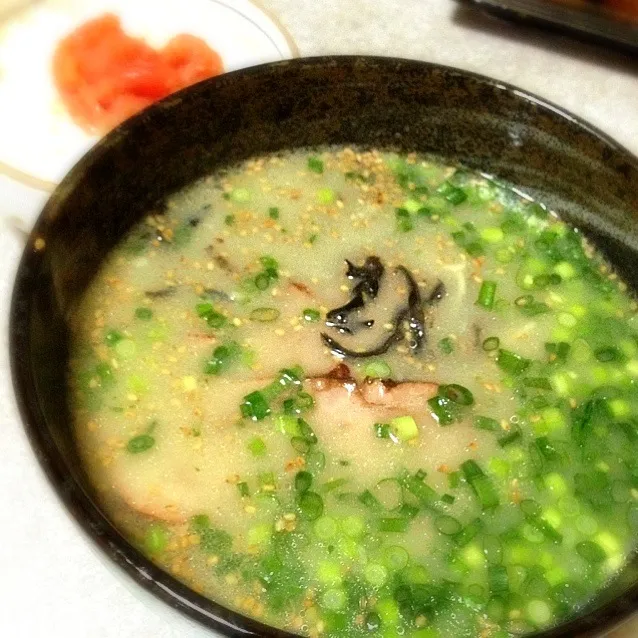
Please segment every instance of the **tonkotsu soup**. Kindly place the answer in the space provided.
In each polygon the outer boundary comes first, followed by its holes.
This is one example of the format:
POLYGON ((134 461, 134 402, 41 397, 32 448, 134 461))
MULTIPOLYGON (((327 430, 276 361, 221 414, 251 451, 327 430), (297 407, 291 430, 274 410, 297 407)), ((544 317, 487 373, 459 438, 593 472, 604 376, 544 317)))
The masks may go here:
POLYGON ((70 375, 79 448, 96 488, 117 526, 152 560, 197 592, 266 623, 301 635, 335 637, 502 638, 547 628, 579 612, 628 560, 638 526, 638 335, 636 305, 607 263, 574 231, 545 208, 478 176, 422 157, 345 148, 262 157, 207 178, 175 196, 141 222, 106 260, 73 318, 74 338, 70 375))

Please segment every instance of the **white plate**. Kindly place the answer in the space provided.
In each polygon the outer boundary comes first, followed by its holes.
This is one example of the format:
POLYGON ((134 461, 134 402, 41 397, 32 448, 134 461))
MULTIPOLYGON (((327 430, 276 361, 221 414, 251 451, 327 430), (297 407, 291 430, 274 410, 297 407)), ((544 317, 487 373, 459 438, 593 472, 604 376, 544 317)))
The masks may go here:
POLYGON ((179 33, 189 33, 202 38, 221 55, 226 71, 297 56, 297 50, 293 40, 274 19, 249 0, 46 0, 33 3, 25 9, 13 12, 0 31, 0 170, 13 177, 45 189, 51 189, 98 139, 75 125, 61 103, 53 84, 51 62, 55 47, 59 40, 85 21, 111 11, 121 18, 124 30, 131 35, 142 37, 155 47, 163 46, 171 37, 179 33))

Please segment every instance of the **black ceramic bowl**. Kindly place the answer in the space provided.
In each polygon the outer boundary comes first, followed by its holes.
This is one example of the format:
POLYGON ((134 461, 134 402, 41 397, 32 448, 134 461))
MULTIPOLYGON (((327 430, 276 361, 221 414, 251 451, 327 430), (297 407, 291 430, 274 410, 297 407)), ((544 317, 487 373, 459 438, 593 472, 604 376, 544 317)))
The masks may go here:
MULTIPOLYGON (((104 514, 87 479, 74 443, 65 381, 68 350, 67 317, 106 254, 137 220, 171 193, 219 167, 259 154, 302 146, 345 144, 391 148, 437 154, 449 162, 459 162, 493 175, 546 202, 588 232, 629 283, 638 285, 638 160, 606 136, 557 107, 517 89, 477 75, 425 63, 384 58, 328 57, 272 64, 235 72, 201 83, 154 106, 113 131, 76 166, 52 195, 31 235, 17 275, 10 321, 11 364, 18 402, 34 451, 58 494, 83 529, 106 554, 144 588, 206 626, 228 635, 287 636, 197 595, 152 564, 120 535, 104 514)), ((542 634, 545 638, 597 636, 638 608, 638 557, 580 617, 542 634)))

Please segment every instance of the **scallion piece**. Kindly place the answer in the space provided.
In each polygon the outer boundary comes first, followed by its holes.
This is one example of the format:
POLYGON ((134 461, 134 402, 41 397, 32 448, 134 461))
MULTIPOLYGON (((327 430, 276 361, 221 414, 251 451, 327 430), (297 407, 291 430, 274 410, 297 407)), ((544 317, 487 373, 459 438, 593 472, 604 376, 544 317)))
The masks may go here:
POLYGON ((265 455, 267 450, 266 445, 263 440, 259 437, 254 437, 248 442, 247 447, 251 454, 256 457, 260 457, 265 455))
POLYGON ((241 413, 243 417, 256 421, 262 420, 270 414, 271 410, 268 402, 261 391, 255 391, 245 396, 240 406, 241 413))
POLYGON ((489 352, 499 349, 500 341, 498 337, 493 336, 485 339, 482 344, 483 351, 489 352))
POLYGON ((477 518, 464 527, 464 528, 453 537, 454 542, 459 546, 462 547, 468 544, 481 530, 483 526, 482 520, 477 518))
POLYGON ((389 365, 383 360, 379 359, 368 363, 365 368, 365 374, 367 377, 374 378, 385 379, 391 377, 392 371, 389 365))
POLYGON ((397 227, 400 231, 404 232, 408 232, 414 229, 414 223, 410 214, 409 211, 404 208, 395 208, 395 215, 397 223, 397 227))
POLYGON ((391 433, 390 424, 386 423, 375 423, 373 427, 374 427, 375 437, 383 439, 390 439, 391 433))
POLYGON ((623 360, 624 356, 621 351, 617 348, 612 346, 607 347, 599 348, 594 352, 594 355, 598 361, 606 363, 611 362, 618 362, 623 360))
POLYGON ((250 496, 250 490, 247 482, 243 481, 240 482, 236 484, 241 497, 246 497, 250 496))
POLYGON ((275 220, 279 219, 279 215, 280 213, 279 208, 275 207, 270 207, 268 210, 268 214, 269 218, 275 220))
POLYGON ((447 536, 452 536, 458 534, 462 529, 461 523, 453 517, 448 515, 439 515, 434 521, 434 525, 439 532, 447 536))
POLYGON ((127 451, 132 454, 136 454, 141 453, 147 451, 152 448, 155 444, 155 439, 149 434, 141 434, 130 439, 127 445, 127 451))
POLYGON ((552 389, 551 385, 549 381, 546 377, 528 377, 523 379, 523 383, 526 387, 530 387, 535 389, 546 390, 550 390, 552 389))
POLYGON ((518 375, 525 371, 531 364, 531 361, 511 351, 499 349, 496 361, 497 365, 504 371, 512 375, 518 375))
POLYGON ((500 429, 500 426, 498 421, 492 418, 483 416, 476 416, 473 423, 474 427, 485 430, 492 431, 496 431, 500 429))
POLYGON ((466 480, 470 485, 481 503, 484 509, 488 509, 493 508, 499 505, 499 500, 498 495, 490 479, 484 473, 478 464, 472 460, 468 460, 461 465, 461 469, 466 480))
POLYGON ((500 447, 506 447, 518 441, 522 438, 522 433, 520 427, 514 425, 504 435, 498 438, 497 442, 500 447))
POLYGON ((124 339, 124 335, 120 331, 116 330, 109 330, 105 335, 105 342, 107 346, 112 347, 116 345, 120 340, 124 339))
POLYGON ((486 309, 491 310, 494 304, 497 286, 495 281, 486 280, 482 282, 477 299, 477 304, 486 309))
POLYGON ((495 594, 507 592, 509 589, 509 581, 506 567, 502 565, 488 565, 488 581, 491 592, 495 594))
POLYGON ((575 548, 578 554, 589 563, 594 565, 599 564, 605 561, 607 557, 606 553, 597 543, 590 541, 584 541, 577 544, 575 548))
POLYGON ((404 416, 400 417, 397 417, 391 420, 390 424, 390 431, 401 441, 408 441, 417 438, 419 435, 418 427, 413 417, 409 416, 404 416))
POLYGON ((467 193, 461 188, 447 181, 446 181, 437 188, 436 192, 443 197, 454 206, 459 205, 467 199, 467 193))
POLYGON ((435 396, 428 400, 428 404, 434 418, 442 426, 449 425, 457 421, 457 416, 456 405, 448 398, 440 396, 435 396))
POLYGON ((312 485, 313 479, 312 475, 306 471, 299 471, 295 476, 294 485, 295 483, 295 488, 298 493, 302 494, 308 491, 312 485))
POLYGON ((321 175, 324 171, 324 162, 320 158, 315 156, 311 156, 307 162, 308 169, 313 172, 321 175))
POLYGON ((545 343, 545 350, 548 354, 548 359, 549 363, 562 363, 566 361, 571 348, 570 344, 566 342, 545 343))
POLYGON ((324 508, 323 500, 321 496, 315 492, 309 491, 305 491, 298 499, 298 507, 302 518, 306 520, 313 521, 317 519, 322 515, 324 508))
POLYGON ((150 308, 144 307, 140 307, 135 310, 135 318, 145 321, 149 321, 153 316, 153 312, 150 308))
POLYGON ((270 322, 274 321, 278 319, 280 315, 280 311, 275 308, 262 307, 256 308, 251 311, 249 316, 252 321, 261 322, 270 322))
POLYGON ((374 511, 382 509, 381 503, 378 500, 369 490, 365 490, 358 496, 358 500, 366 507, 374 511))
POLYGON ((405 568, 409 561, 409 554, 403 547, 397 546, 389 546, 384 549, 383 554, 383 562, 391 571, 398 571, 405 568))
POLYGON ((302 315, 305 321, 310 322, 316 322, 320 320, 321 316, 320 311, 312 308, 307 308, 303 310, 302 315))
POLYGON ((397 518, 390 517, 386 518, 380 518, 378 525, 379 532, 402 533, 406 532, 409 524, 409 520, 405 518, 397 518))
POLYGON ((445 354, 451 354, 454 349, 454 343, 450 337, 445 337, 439 341, 438 345, 440 350, 445 354))
POLYGON ((456 384, 448 384, 440 386, 439 391, 439 395, 448 399, 454 403, 459 405, 466 406, 472 405, 474 402, 474 398, 472 392, 463 386, 456 384))

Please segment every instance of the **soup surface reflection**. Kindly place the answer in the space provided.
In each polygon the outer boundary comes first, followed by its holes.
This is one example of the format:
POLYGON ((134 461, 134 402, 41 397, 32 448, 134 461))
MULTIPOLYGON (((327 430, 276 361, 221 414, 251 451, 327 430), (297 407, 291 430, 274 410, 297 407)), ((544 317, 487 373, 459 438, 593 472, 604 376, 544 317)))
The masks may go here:
POLYGON ((611 269, 578 234, 546 209, 476 175, 420 157, 345 148, 258 158, 199 182, 148 215, 110 255, 75 314, 71 378, 78 444, 97 490, 117 525, 148 556, 194 590, 266 623, 307 636, 447 638, 502 638, 543 629, 577 613, 626 561, 638 527, 638 334, 635 303, 611 269))

